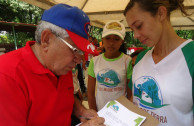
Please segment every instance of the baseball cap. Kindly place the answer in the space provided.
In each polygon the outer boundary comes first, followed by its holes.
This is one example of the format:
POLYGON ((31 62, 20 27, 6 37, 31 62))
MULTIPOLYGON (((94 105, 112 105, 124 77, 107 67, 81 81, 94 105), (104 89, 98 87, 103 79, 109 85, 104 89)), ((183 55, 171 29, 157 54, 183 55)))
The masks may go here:
POLYGON ((103 38, 109 35, 118 35, 123 41, 125 37, 125 28, 123 24, 117 21, 111 21, 107 23, 106 23, 103 29, 102 35, 102 39, 103 38))
POLYGON ((90 21, 88 17, 83 11, 76 7, 74 7, 64 4, 57 4, 49 9, 44 11, 43 16, 42 14, 41 20, 49 22, 60 27, 65 29, 70 37, 79 49, 83 50, 82 51, 96 55, 99 54, 95 49, 95 48, 88 40, 89 33, 88 35, 90 25, 90 21))

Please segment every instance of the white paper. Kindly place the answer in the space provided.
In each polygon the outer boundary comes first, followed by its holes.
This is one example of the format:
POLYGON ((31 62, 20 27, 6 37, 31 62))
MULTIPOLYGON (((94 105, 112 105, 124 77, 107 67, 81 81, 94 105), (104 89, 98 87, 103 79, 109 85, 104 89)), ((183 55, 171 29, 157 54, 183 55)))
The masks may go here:
POLYGON ((129 110, 117 101, 115 100, 113 101, 111 101, 106 104, 98 113, 99 116, 105 118, 105 125, 108 126, 140 126, 146 118, 146 117, 140 115, 129 110))
MULTIPOLYGON (((105 123, 103 123, 107 126, 139 126, 143 123, 146 118, 146 117, 140 115, 129 110, 124 106, 117 101, 115 100, 109 102, 99 111, 98 112, 99 117, 103 117, 105 119, 105 123)), ((81 123, 77 125, 76 126, 82 125, 81 124, 81 123)))

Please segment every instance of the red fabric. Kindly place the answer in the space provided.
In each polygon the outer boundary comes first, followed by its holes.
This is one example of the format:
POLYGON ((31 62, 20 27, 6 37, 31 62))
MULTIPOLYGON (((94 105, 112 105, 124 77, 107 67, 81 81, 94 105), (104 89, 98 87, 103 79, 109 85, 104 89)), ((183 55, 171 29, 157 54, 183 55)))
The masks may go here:
MULTIPOLYGON (((85 52, 84 51, 84 55, 85 61, 89 61, 88 60, 89 53, 85 52)), ((98 53, 93 54, 91 54, 95 56, 99 55, 99 51, 98 53)), ((92 44, 95 48, 96 49, 97 49, 97 45, 96 47, 93 43, 89 43, 92 44)))
POLYGON ((86 51, 84 54, 85 61, 88 61, 88 53, 86 51))
POLYGON ((73 107, 74 99, 73 94, 73 90, 72 73, 70 72, 66 75, 61 76, 58 78, 50 71, 42 66, 33 53, 30 47, 31 44, 34 44, 34 42, 28 42, 26 46, 20 49, 0 56, 0 126, 71 126, 71 115, 73 107))
POLYGON ((95 44, 92 44, 86 39, 78 35, 73 32, 70 31, 66 29, 67 32, 70 37, 73 41, 82 51, 95 55, 99 55, 99 52, 97 51, 95 46, 93 45, 95 44))

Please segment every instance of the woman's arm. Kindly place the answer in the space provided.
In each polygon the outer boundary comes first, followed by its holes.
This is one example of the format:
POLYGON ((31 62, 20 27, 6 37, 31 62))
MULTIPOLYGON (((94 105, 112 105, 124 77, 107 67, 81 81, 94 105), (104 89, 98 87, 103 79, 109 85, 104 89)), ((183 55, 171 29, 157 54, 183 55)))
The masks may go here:
POLYGON ((132 92, 130 88, 129 89, 128 84, 130 80, 128 78, 127 80, 126 88, 127 90, 127 95, 128 101, 129 99, 132 103, 133 101, 132 92))

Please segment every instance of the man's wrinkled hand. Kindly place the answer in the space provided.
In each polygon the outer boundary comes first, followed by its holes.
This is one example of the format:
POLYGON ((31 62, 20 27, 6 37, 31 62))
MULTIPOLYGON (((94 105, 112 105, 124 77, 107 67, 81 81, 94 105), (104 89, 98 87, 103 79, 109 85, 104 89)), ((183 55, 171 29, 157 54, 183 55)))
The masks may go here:
POLYGON ((105 122, 104 118, 100 117, 94 117, 92 118, 91 119, 91 120, 86 121, 81 124, 80 126, 105 126, 104 123, 105 122))

